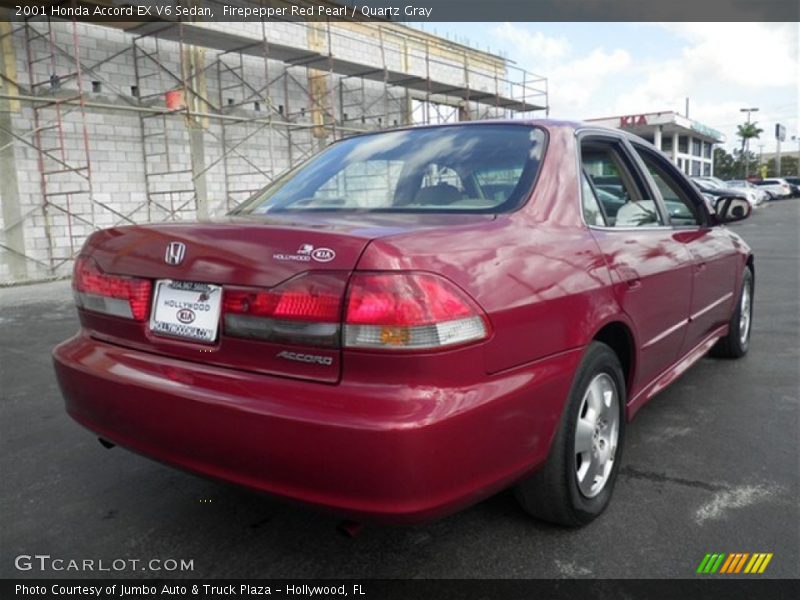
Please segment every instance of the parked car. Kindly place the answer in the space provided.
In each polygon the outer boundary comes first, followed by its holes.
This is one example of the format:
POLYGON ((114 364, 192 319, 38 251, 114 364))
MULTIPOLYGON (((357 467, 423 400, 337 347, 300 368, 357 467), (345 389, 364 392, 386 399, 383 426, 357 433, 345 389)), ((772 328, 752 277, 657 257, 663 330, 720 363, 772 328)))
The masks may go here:
POLYGON ((259 192, 223 219, 194 223, 166 223, 116 227, 92 233, 76 259, 73 282, 81 330, 54 350, 55 370, 70 415, 110 446, 116 444, 177 467, 360 519, 407 523, 444 516, 512 485, 523 508, 536 517, 571 527, 589 523, 608 506, 619 468, 627 422, 647 402, 710 350, 720 357, 739 358, 749 350, 755 261, 747 243, 722 223, 747 218, 751 206, 741 198, 718 196, 714 215, 685 176, 655 146, 622 131, 544 120, 472 123, 401 129, 344 138, 259 192), (628 198, 611 217, 594 188, 590 173, 610 173, 628 198))
POLYGON ((791 197, 793 193, 791 185, 785 180, 781 178, 769 178, 754 181, 753 183, 758 186, 768 190, 776 198, 782 199, 791 197))
POLYGON ((757 200, 757 204, 760 204, 771 199, 772 197, 768 190, 759 187, 747 180, 729 180, 724 182, 726 186, 732 189, 745 189, 755 193, 757 200))
POLYGON ((763 202, 764 196, 751 188, 744 186, 734 186, 715 177, 693 177, 692 180, 699 185, 703 185, 705 189, 715 189, 721 194, 735 194, 746 198, 751 204, 754 207, 763 202))
POLYGON ((789 176, 782 178, 790 185, 792 189, 792 196, 796 197, 800 196, 800 177, 796 176, 789 176))
POLYGON ((750 203, 752 207, 756 207, 755 196, 751 194, 749 197, 740 190, 742 189, 737 189, 722 187, 717 187, 715 183, 706 180, 702 178, 691 178, 692 183, 696 186, 699 191, 706 195, 712 196, 716 198, 734 196, 744 199, 750 203))

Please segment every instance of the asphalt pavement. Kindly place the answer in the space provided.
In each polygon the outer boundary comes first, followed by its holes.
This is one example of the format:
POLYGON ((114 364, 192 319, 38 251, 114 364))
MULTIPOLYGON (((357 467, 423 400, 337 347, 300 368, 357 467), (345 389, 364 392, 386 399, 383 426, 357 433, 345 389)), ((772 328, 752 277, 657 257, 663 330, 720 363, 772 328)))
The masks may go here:
POLYGON ((768 552, 774 555, 763 577, 799 577, 800 537, 798 399, 800 392, 800 240, 800 199, 769 203, 736 227, 756 253, 756 299, 751 351, 742 361, 704 359, 641 410, 630 425, 623 463, 611 506, 601 518, 582 530, 566 530, 533 521, 519 509, 510 493, 502 493, 456 515, 431 524, 404 528, 367 526, 353 539, 336 531, 340 520, 173 469, 121 449, 107 450, 65 414, 51 364, 51 348, 74 333, 78 324, 66 281, 0 290, 0 577, 161 576, 303 578, 482 578, 569 577, 608 578, 692 577, 706 552, 768 552), (17 570, 14 558, 35 553, 68 560, 161 559, 193 560, 193 571, 165 573, 139 569, 105 572, 17 570))

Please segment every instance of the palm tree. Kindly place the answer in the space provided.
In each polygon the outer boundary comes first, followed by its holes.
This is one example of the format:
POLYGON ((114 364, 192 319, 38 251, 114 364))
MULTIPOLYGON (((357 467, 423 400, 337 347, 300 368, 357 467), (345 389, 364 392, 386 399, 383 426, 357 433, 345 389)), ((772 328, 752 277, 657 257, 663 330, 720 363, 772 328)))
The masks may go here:
POLYGON ((742 159, 744 160, 745 172, 745 179, 749 174, 749 141, 752 139, 758 139, 764 130, 758 127, 756 122, 748 122, 737 126, 737 137, 740 137, 742 141, 741 152, 742 159))

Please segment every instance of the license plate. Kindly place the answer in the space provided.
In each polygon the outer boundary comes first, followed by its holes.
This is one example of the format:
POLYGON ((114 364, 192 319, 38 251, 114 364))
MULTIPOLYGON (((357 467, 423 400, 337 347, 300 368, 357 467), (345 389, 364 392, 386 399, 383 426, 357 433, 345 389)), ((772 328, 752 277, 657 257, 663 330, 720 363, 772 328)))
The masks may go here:
POLYGON ((151 314, 150 327, 154 334, 183 338, 210 343, 215 341, 217 336, 222 293, 222 286, 200 283, 166 280, 159 280, 156 284, 153 309, 151 314))

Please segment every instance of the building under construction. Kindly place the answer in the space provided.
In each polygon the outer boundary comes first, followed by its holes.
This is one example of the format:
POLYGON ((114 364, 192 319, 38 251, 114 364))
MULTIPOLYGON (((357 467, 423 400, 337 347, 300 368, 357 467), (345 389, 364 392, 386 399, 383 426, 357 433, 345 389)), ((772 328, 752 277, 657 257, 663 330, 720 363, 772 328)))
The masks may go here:
POLYGON ((109 226, 158 221, 203 218, 224 213, 280 174, 334 140, 355 133, 398 126, 477 119, 543 116, 547 108, 547 80, 516 67, 504 58, 392 22, 182 22, 165 20, 96 23, 35 17, 25 21, 0 22, 0 178, 0 284, 68 276, 75 255, 90 232, 109 226))

